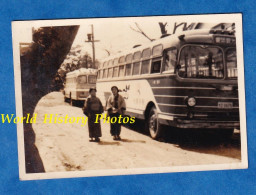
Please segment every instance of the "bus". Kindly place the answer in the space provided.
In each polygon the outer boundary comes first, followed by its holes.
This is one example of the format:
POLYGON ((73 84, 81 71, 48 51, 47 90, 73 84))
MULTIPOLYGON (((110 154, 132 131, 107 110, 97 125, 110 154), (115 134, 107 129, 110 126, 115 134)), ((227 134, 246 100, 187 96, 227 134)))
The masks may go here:
POLYGON ((65 102, 69 101, 72 106, 76 104, 78 101, 83 102, 88 97, 89 93, 89 89, 96 86, 97 74, 97 69, 92 69, 80 68, 80 69, 70 72, 66 74, 66 80, 63 93, 64 93, 64 100, 65 102))
POLYGON ((120 94, 125 98, 127 106, 126 114, 144 120, 147 128, 152 138, 156 139, 163 136, 163 126, 168 125, 170 129, 174 128, 179 129, 200 129, 217 130, 225 135, 232 136, 234 129, 240 129, 237 72, 236 43, 235 31, 219 30, 191 30, 179 34, 175 34, 156 40, 144 45, 137 46, 129 50, 107 58, 101 65, 98 71, 97 85, 98 95, 102 101, 106 101, 111 94, 110 87, 116 85, 120 90, 120 94))

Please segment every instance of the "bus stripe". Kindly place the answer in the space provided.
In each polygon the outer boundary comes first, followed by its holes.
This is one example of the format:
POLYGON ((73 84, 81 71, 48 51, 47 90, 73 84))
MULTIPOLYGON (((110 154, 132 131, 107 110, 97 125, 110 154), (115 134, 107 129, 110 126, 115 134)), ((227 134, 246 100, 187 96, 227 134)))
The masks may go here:
MULTIPOLYGON (((231 99, 238 100, 238 98, 226 97, 215 97, 201 96, 194 96, 195 98, 202 99, 231 99)), ((172 98, 185 98, 188 96, 179 96, 165 95, 153 95, 156 97, 172 98)))
POLYGON ((196 89, 201 90, 199 89, 208 90, 216 90, 216 88, 212 88, 198 87, 152 87, 152 89, 196 89))
MULTIPOLYGON (((188 107, 186 105, 182 105, 168 104, 158 103, 158 105, 163 106, 178 107, 188 107)), ((195 106, 196 109, 196 107, 201 108, 218 108, 218 106, 214 106, 204 105, 206 106, 199 105, 201 106, 197 105, 199 106, 195 106)), ((236 109, 240 107, 238 107, 233 107, 230 109, 236 109)))

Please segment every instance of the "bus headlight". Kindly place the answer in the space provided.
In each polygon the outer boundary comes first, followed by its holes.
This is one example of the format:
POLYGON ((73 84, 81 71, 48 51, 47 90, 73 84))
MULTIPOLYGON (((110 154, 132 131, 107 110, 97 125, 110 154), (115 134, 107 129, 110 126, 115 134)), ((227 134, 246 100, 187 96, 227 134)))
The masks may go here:
POLYGON ((186 106, 193 107, 196 105, 196 99, 193 97, 188 97, 185 99, 185 103, 188 105, 186 106))

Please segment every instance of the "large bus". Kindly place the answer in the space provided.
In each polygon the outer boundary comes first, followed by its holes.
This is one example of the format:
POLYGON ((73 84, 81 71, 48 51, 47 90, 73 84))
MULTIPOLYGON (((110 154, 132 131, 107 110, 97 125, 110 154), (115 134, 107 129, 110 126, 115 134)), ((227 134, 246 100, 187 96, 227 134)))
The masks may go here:
POLYGON ((64 101, 69 101, 71 105, 73 105, 78 101, 85 101, 89 94, 89 89, 96 86, 97 74, 97 69, 92 69, 80 68, 80 69, 67 73, 66 78, 66 80, 63 93, 64 93, 64 101))
POLYGON ((215 30, 192 30, 178 34, 171 35, 151 42, 147 44, 135 47, 125 52, 109 57, 103 62, 98 71, 98 78, 97 82, 98 96, 105 102, 110 94, 110 87, 115 84, 120 90, 120 94, 125 98, 127 106, 126 114, 146 121, 146 126, 152 138, 156 139, 162 135, 163 131, 162 125, 168 125, 169 127, 191 129, 208 129, 221 131, 225 135, 232 135, 234 129, 240 129, 238 94, 236 46, 235 31, 215 30))

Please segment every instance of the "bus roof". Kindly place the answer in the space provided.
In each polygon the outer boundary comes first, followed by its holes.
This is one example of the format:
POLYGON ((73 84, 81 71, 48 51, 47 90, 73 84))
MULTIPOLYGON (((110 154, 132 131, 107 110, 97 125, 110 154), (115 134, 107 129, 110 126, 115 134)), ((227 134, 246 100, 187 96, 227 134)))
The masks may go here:
POLYGON ((80 75, 90 75, 88 74, 96 75, 97 73, 97 69, 87 68, 89 69, 85 68, 82 68, 78 69, 74 71, 70 72, 66 74, 66 77, 76 77, 80 75))
MULTIPOLYGON (((189 37, 203 36, 205 37, 209 36, 209 38, 211 38, 213 34, 221 34, 222 32, 206 29, 197 29, 199 30, 194 30, 184 31, 180 33, 170 35, 153 41, 146 44, 141 45, 131 49, 126 50, 114 55, 112 55, 104 59, 103 62, 108 62, 106 61, 112 60, 119 57, 134 53, 138 51, 143 51, 144 49, 151 48, 160 44, 164 45, 163 46, 163 49, 174 46, 177 46, 180 42, 181 37, 185 37, 185 39, 189 37)), ((233 33, 235 32, 229 31, 223 31, 223 34, 233 33)))

